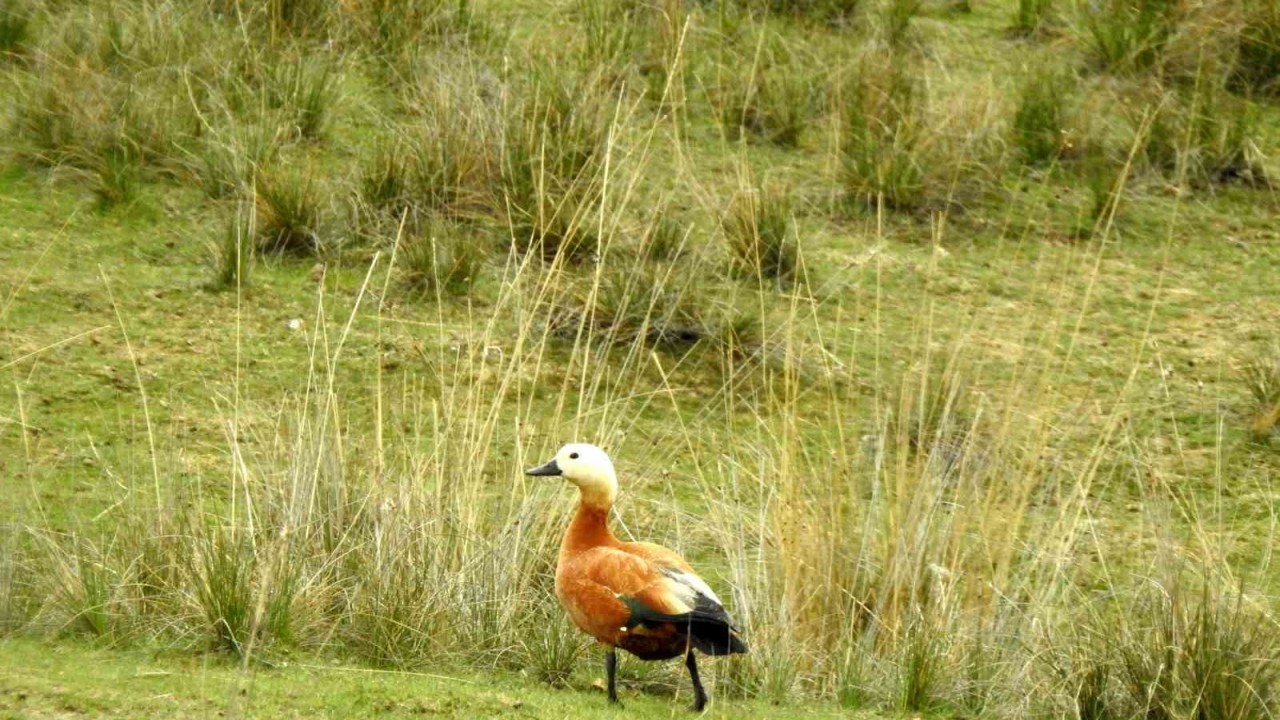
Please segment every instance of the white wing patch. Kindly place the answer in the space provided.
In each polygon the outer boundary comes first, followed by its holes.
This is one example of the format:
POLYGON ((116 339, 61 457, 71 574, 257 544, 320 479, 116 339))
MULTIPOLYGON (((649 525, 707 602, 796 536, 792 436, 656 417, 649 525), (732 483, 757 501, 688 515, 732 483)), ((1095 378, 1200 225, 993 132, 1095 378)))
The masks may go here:
POLYGON ((667 597, 673 603, 674 609, 673 614, 681 614, 691 612, 696 605, 696 591, 673 576, 668 575, 663 579, 667 597))
POLYGON ((691 590, 694 595, 689 597, 686 603, 692 606, 696 604, 696 595, 701 595, 722 607, 723 603, 719 598, 703 580, 697 576, 686 572, 668 571, 667 575, 678 584, 683 586, 687 593, 691 590))

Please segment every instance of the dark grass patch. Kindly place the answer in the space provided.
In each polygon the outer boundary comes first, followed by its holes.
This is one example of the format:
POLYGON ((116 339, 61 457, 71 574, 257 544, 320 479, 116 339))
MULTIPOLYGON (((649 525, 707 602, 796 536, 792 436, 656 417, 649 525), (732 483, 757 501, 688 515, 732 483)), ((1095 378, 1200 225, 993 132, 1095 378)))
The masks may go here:
POLYGON ((205 194, 212 199, 222 199, 234 197, 247 193, 258 170, 276 160, 281 146, 277 139, 277 127, 271 123, 247 123, 221 132, 209 131, 193 143, 192 147, 184 150, 188 172, 197 178, 205 194))
POLYGON ((1032 166, 1044 166, 1056 161, 1060 155, 1067 137, 1066 132, 1067 125, 1066 112, 1075 88, 1072 77, 1055 69, 1042 67, 1031 71, 1022 83, 1012 125, 1013 143, 1020 153, 1022 161, 1032 166))
POLYGON ((1175 33, 1181 16, 1182 4, 1177 0, 1104 0, 1096 3, 1085 3, 1080 6, 1081 20, 1085 32, 1084 41, 1095 66, 1105 72, 1142 72, 1154 68, 1163 60, 1165 48, 1175 33))
POLYGON ((732 4, 752 13, 768 14, 802 20, 814 21, 837 26, 851 23, 859 11, 869 4, 867 0, 736 0, 732 4))
POLYGON ((840 182, 849 200, 873 207, 881 203, 893 209, 912 210, 920 207, 929 199, 925 164, 931 161, 921 153, 925 132, 920 111, 920 89, 907 62, 895 53, 885 62, 865 61, 846 81, 839 97, 840 127, 840 182))
POLYGON ((362 0, 344 5, 341 20, 347 36, 346 41, 355 49, 363 51, 371 48, 378 59, 392 68, 428 48, 450 44, 483 45, 495 32, 476 14, 470 2, 454 0, 403 0, 396 2, 381 0, 362 0))
POLYGON ((33 34, 33 9, 22 0, 5 0, 0 6, 0 61, 12 62, 26 56, 33 34))
POLYGON ((1184 186, 1201 188, 1220 183, 1238 183, 1258 187, 1268 187, 1269 179, 1257 150, 1263 131, 1260 125, 1258 110, 1251 102, 1229 93, 1214 77, 1205 77, 1203 82, 1193 86, 1177 85, 1159 94, 1143 111, 1150 116, 1146 134, 1141 143, 1142 158, 1148 166, 1184 186))
POLYGON ((790 279, 795 275, 799 264, 799 249, 793 228, 792 203, 789 190, 781 187, 747 188, 735 194, 729 203, 721 222, 730 249, 735 271, 744 275, 776 281, 790 279))
POLYGON ((470 292, 480 272, 488 253, 474 231, 465 231, 457 226, 442 222, 434 222, 415 234, 401 238, 399 252, 402 283, 408 292, 422 298, 433 298, 440 294, 455 296, 464 295, 470 292))
POLYGON ((86 160, 91 176, 91 187, 98 209, 105 211, 117 206, 127 205, 138 199, 144 180, 141 167, 134 157, 134 153, 128 145, 119 145, 105 149, 86 160))
POLYGON ((797 147, 807 129, 815 123, 814 112, 820 101, 819 87, 814 81, 815 71, 801 63, 793 50, 778 36, 766 30, 749 46, 733 49, 730 53, 730 64, 719 71, 720 84, 712 100, 721 125, 728 138, 737 139, 745 134, 754 139, 784 147, 797 147))
POLYGON ((1013 34, 1023 37, 1032 37, 1039 34, 1052 23, 1053 0, 1017 0, 1012 17, 1012 21, 1010 29, 1013 34))
POLYGON ((504 130, 502 146, 500 209, 508 218, 514 249, 521 254, 536 253, 549 262, 559 256, 570 262, 578 262, 597 249, 598 243, 589 220, 599 195, 599 161, 607 138, 610 119, 607 99, 601 92, 598 75, 568 76, 553 73, 548 65, 537 65, 529 72, 527 94, 518 99, 504 130))
POLYGON ((1244 5, 1244 24, 1238 35, 1237 55, 1230 76, 1230 87, 1240 93, 1274 98, 1280 95, 1280 0, 1258 0, 1244 5))
POLYGON ((256 225, 252 207, 243 202, 228 220, 219 237, 213 242, 213 263, 214 275, 209 284, 209 288, 216 291, 227 291, 247 287, 251 284, 253 255, 256 235, 256 225))
POLYGON ((254 185, 254 198, 259 247, 265 252, 310 255, 318 253, 321 249, 320 227, 322 215, 322 189, 310 170, 295 168, 273 167, 259 172, 254 185))
POLYGON ((1280 344, 1274 344, 1270 346, 1259 345, 1256 351, 1241 364, 1239 376, 1254 403, 1251 413, 1253 418, 1250 424, 1250 432, 1256 441, 1268 441, 1280 426, 1280 344))
POLYGON ((650 262, 660 262, 678 259, 684 251, 685 240, 690 229, 687 224, 659 205, 659 209, 654 215, 644 229, 639 248, 639 255, 650 262))
POLYGON ((607 346, 624 347, 639 345, 669 352, 684 353, 700 347, 744 356, 760 346, 759 324, 752 314, 716 302, 700 285, 698 268, 644 263, 630 272, 615 270, 603 273, 598 285, 584 285, 568 295, 548 319, 551 336, 571 341, 581 334, 607 346))
POLYGON ((1183 580, 1139 591, 1128 607, 1119 607, 1125 600, 1117 597, 1090 620, 1087 631, 1093 639, 1078 650, 1073 664, 1077 669, 1077 708, 1092 717, 1124 717, 1169 718, 1194 717, 1248 720, 1267 717, 1280 685, 1280 667, 1273 659, 1280 648, 1280 638, 1272 624, 1258 617, 1240 592, 1213 586, 1214 580, 1203 577, 1198 588, 1185 585, 1183 580))

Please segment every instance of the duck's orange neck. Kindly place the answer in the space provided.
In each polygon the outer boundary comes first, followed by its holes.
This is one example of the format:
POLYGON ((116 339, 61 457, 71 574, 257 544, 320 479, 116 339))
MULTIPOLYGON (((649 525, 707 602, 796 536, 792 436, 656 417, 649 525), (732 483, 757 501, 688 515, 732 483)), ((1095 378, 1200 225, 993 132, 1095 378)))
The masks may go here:
POLYGON ((580 501, 574 517, 568 527, 562 540, 560 553, 563 560, 596 547, 617 545, 617 541, 608 526, 609 507, 584 501, 580 501))

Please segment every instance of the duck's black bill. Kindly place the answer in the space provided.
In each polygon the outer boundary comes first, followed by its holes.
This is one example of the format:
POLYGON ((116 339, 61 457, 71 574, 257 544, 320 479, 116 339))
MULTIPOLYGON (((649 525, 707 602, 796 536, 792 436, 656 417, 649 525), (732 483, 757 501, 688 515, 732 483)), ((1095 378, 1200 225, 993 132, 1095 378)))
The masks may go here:
POLYGON ((562 472, 554 458, 552 460, 543 465, 526 470, 525 474, 531 476, 561 476, 562 472))

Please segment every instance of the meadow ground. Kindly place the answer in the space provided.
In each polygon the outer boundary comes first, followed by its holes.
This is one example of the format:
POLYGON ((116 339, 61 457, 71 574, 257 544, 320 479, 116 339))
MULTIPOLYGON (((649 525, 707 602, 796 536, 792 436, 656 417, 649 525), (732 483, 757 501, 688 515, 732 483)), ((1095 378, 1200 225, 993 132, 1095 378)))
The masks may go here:
MULTIPOLYGON (((684 698, 623 691, 621 708, 606 704, 603 691, 549 687, 510 673, 456 671, 450 674, 362 668, 323 663, 245 671, 234 660, 218 656, 94 649, 83 644, 11 640, 0 641, 0 718, 64 718, 68 717, 169 718, 244 716, 260 718, 414 718, 418 717, 463 718, 490 717, 537 718, 591 717, 616 718, 685 717, 684 698)), ((762 718, 871 718, 875 715, 826 705, 780 704, 757 701, 739 701, 727 706, 709 708, 703 717, 762 718)))
MULTIPOLYGON (((574 498, 566 486, 521 475, 566 440, 592 440, 612 453, 621 473, 620 534, 664 542, 688 554, 744 624, 754 652, 709 664, 713 714, 737 717, 856 716, 903 712, 961 717, 1264 718, 1280 703, 1280 575, 1274 568, 1280 400, 1280 162, 1280 3, 1225 0, 926 0, 565 3, 279 0, 264 4, 16 0, 0 5, 1 113, 5 140, 0 195, 0 710, 13 716, 225 714, 229 716, 596 715, 599 653, 567 625, 550 592, 555 546, 574 498)), ((623 663, 625 716, 679 713, 688 690, 679 668, 623 663)))

